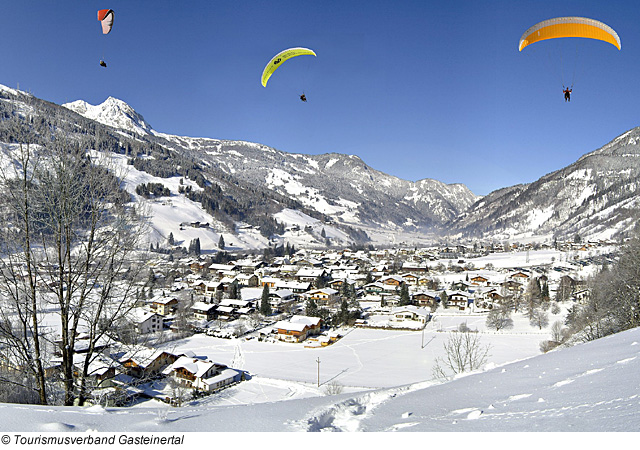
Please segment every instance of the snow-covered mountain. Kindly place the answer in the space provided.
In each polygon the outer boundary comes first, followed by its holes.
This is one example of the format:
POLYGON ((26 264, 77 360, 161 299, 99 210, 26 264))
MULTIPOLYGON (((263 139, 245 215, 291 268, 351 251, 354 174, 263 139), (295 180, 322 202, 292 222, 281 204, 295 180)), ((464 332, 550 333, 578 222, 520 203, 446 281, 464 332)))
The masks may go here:
POLYGON ((622 237, 635 228, 640 212, 640 127, 626 132, 601 148, 585 155, 569 166, 544 176, 533 183, 500 189, 475 202, 465 213, 448 225, 451 235, 470 236, 481 236, 515 240, 535 236, 555 236, 561 238, 573 238, 576 234, 582 237, 610 239, 622 237))
POLYGON ((353 227, 371 230, 379 229, 385 232, 404 232, 429 233, 437 230, 440 225, 455 218, 478 198, 463 184, 446 184, 430 178, 414 182, 397 178, 371 168, 357 156, 332 153, 313 155, 287 153, 257 143, 176 136, 154 131, 140 115, 124 102, 110 97, 104 103, 94 106, 82 101, 67 103, 65 107, 83 116, 114 128, 146 136, 149 140, 182 155, 200 161, 203 166, 232 178, 241 178, 253 184, 293 199, 310 209, 327 216, 333 221, 353 227))
MULTIPOLYGON (((598 150, 587 154, 569 166, 544 176, 534 183, 503 188, 481 198, 476 196, 463 184, 446 184, 429 178, 415 182, 400 179, 371 168, 357 156, 334 153, 311 155, 284 152, 258 143, 170 135, 153 130, 143 117, 123 101, 111 97, 101 104, 95 106, 79 100, 60 107, 13 89, 2 87, 0 91, 0 107, 7 115, 28 114, 40 115, 46 123, 52 115, 58 116, 57 126, 68 126, 69 133, 76 133, 79 125, 89 135, 100 141, 92 144, 104 150, 125 154, 134 167, 149 176, 148 182, 162 182, 172 177, 194 180, 201 191, 206 184, 215 187, 207 192, 208 198, 192 198, 209 216, 214 215, 227 232, 235 234, 239 223, 259 228, 268 238, 276 214, 288 209, 302 213, 306 218, 297 225, 302 228, 309 220, 318 221, 309 237, 319 246, 327 243, 320 233, 331 228, 330 243, 336 245, 354 243, 429 243, 439 236, 509 240, 580 236, 584 238, 621 238, 633 228, 640 209, 637 180, 640 174, 640 128, 629 131, 598 150)), ((267 241, 263 239, 254 243, 261 248, 267 241)), ((5 142, 11 139, 11 132, 4 132, 5 142)), ((285 238, 282 230, 278 230, 280 242, 285 238)), ((240 248, 252 248, 249 244, 241 244, 240 248)))
POLYGON ((82 100, 78 100, 70 103, 66 103, 61 105, 87 118, 111 127, 124 129, 141 135, 150 134, 154 132, 141 115, 136 112, 133 108, 123 101, 110 96, 102 104, 96 105, 92 105, 82 100))

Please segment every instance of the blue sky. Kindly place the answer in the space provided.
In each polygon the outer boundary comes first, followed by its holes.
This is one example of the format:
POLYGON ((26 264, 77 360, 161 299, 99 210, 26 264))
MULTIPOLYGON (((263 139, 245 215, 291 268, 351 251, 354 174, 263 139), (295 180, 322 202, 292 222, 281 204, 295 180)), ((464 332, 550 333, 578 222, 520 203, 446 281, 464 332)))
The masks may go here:
POLYGON ((636 107, 640 94, 637 76, 640 71, 640 5, 635 1, 551 1, 311 0, 195 0, 184 2, 153 0, 50 1, 4 1, 0 10, 0 37, 3 49, 0 61, 0 83, 32 92, 36 96, 59 104, 80 99, 96 105, 111 96, 122 99, 143 115, 155 130, 172 134, 258 142, 287 152, 315 154, 334 152, 357 155, 373 168, 409 180, 432 178, 448 183, 464 183, 478 196, 502 187, 529 182, 567 165, 640 123, 636 107), (518 39, 527 28, 547 18, 575 15, 599 19, 619 33, 623 50, 602 42, 577 38, 537 43, 518 53, 518 39), (318 55, 294 58, 277 70, 265 88, 259 83, 262 70, 273 54, 295 45, 312 48, 318 55), (103 37, 96 14, 102 7, 115 10, 114 30, 103 37), (574 80, 572 103, 562 101, 562 83, 574 80), (303 104, 297 97, 304 91, 309 101, 303 104), (103 57, 108 64, 106 70, 97 64, 103 57))

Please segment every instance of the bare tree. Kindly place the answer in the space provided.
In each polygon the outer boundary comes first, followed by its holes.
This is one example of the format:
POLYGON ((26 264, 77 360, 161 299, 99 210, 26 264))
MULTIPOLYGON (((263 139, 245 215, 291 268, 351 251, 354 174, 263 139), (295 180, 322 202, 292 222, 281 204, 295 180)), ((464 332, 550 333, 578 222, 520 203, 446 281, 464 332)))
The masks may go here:
POLYGON ((342 393, 344 388, 342 384, 335 380, 332 381, 325 385, 324 390, 325 395, 329 396, 334 395, 338 395, 342 393))
POLYGON ((136 252, 144 221, 140 211, 127 204, 129 197, 120 190, 118 177, 109 171, 107 159, 96 164, 84 146, 58 135, 43 147, 21 146, 18 160, 1 177, 3 187, 2 208, 10 211, 11 225, 4 228, 2 269, 0 276, 4 296, 13 307, 11 314, 22 322, 20 333, 30 335, 25 344, 33 349, 32 356, 24 356, 22 361, 31 367, 44 404, 46 400, 44 369, 46 352, 42 342, 46 337, 39 323, 45 310, 54 311, 59 319, 54 351, 61 354, 61 371, 65 405, 85 402, 88 387, 89 367, 101 343, 108 339, 109 332, 115 323, 128 312, 135 302, 134 281, 136 273, 143 264, 137 260, 136 252), (85 344, 84 359, 81 369, 74 368, 74 357, 80 336, 85 344))
POLYGON ((489 312, 486 321, 486 327, 494 328, 497 332, 503 329, 513 328, 513 320, 511 317, 511 311, 510 307, 503 305, 497 306, 489 312))
POLYGON ((530 318, 530 322, 531 326, 537 326, 540 330, 544 327, 548 326, 549 322, 548 314, 540 308, 536 308, 529 314, 530 318))
POLYGON ((449 376, 478 369, 485 364, 489 356, 490 345, 483 345, 477 332, 465 331, 466 332, 455 331, 450 333, 448 341, 444 343, 445 357, 436 357, 433 370, 434 376, 438 378, 445 378, 449 376))

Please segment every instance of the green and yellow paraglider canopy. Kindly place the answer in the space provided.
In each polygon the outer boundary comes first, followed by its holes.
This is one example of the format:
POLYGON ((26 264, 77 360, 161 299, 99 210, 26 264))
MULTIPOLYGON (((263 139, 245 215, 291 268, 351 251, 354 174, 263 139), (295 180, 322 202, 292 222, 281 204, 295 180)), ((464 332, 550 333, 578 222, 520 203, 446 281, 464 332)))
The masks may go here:
POLYGON ((526 30, 522 36, 519 43, 519 51, 522 51, 526 46, 539 41, 550 39, 569 37, 576 37, 594 39, 604 41, 616 46, 620 51, 621 47, 620 39, 617 33, 609 26, 597 20, 581 17, 560 17, 543 21, 526 30))
POLYGON ((297 56, 306 55, 311 55, 316 56, 315 52, 307 48, 298 47, 294 48, 291 48, 284 50, 273 57, 266 66, 262 74, 261 82, 265 88, 269 79, 274 72, 281 64, 287 60, 297 56))

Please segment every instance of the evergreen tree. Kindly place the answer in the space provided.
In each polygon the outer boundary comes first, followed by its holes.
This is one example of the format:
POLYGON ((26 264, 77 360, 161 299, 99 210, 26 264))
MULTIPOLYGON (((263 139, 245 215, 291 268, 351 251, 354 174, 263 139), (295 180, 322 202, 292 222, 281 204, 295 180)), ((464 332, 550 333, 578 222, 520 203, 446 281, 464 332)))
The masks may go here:
POLYGON ((175 244, 175 240, 172 232, 170 232, 168 239, 168 244, 173 246, 175 244))
POLYGON ((400 290, 400 298, 399 305, 402 306, 410 305, 411 301, 408 287, 406 283, 402 283, 400 290))
POLYGON ((240 294, 237 280, 234 280, 229 286, 229 298, 232 299, 238 299, 240 294))
POLYGON ((373 276, 371 272, 367 272, 365 280, 365 284, 368 284, 373 283, 374 279, 373 280, 373 276))
POLYGON ((222 234, 221 233, 218 244, 219 249, 224 250, 225 248, 225 242, 222 234))
POLYGON ((260 313, 265 316, 267 316, 271 315, 272 311, 272 310, 269 299, 269 288, 268 284, 265 284, 262 291, 260 307, 260 313))
POLYGON ((305 308, 305 314, 306 316, 315 317, 320 317, 318 307, 315 301, 311 298, 309 298, 306 303, 305 308))
POLYGON ((446 308, 448 307, 448 302, 449 304, 447 292, 443 290, 440 296, 440 301, 443 307, 446 308))

